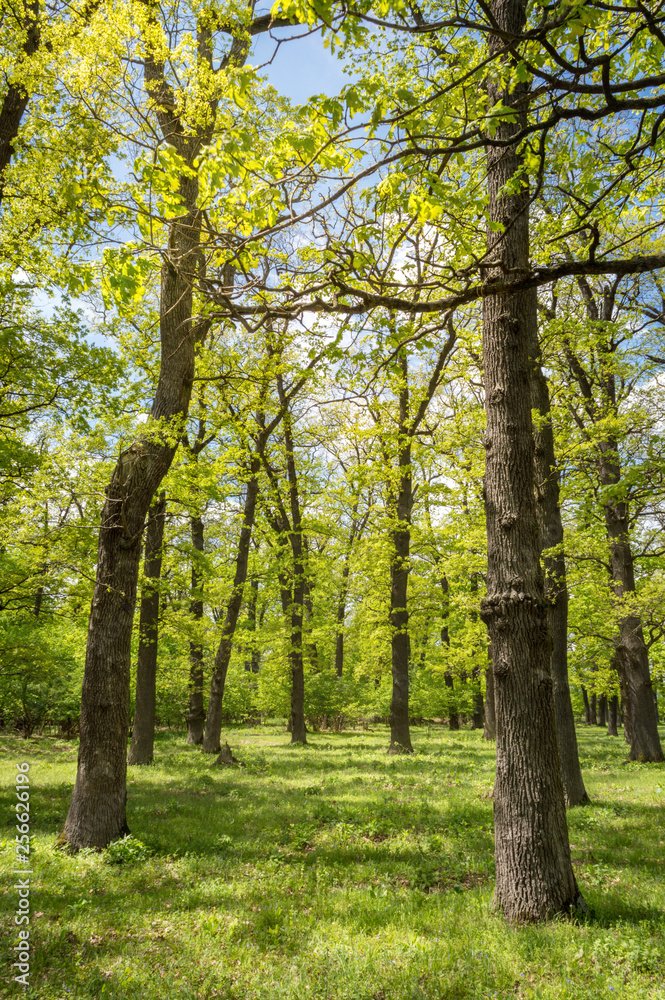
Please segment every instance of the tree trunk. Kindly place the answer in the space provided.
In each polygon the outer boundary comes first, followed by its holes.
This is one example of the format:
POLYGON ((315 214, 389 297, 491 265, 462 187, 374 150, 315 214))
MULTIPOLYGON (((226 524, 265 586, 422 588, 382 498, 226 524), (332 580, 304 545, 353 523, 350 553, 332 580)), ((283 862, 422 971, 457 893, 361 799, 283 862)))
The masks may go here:
POLYGON ((245 656, 249 654, 249 658, 245 658, 245 669, 247 672, 258 673, 259 666, 258 659, 259 654, 256 645, 256 635, 257 613, 259 586, 259 579, 257 574, 253 573, 250 579, 250 595, 247 604, 247 612, 248 630, 252 637, 248 646, 246 647, 245 656))
POLYGON ((403 375, 399 403, 399 418, 400 442, 398 447, 399 481, 395 495, 390 500, 394 522, 391 530, 392 554, 390 569, 390 610, 392 674, 392 694, 389 719, 390 729, 390 740, 389 753, 412 753, 409 722, 409 680, 410 654, 408 600, 408 582, 410 567, 410 526, 413 498, 411 463, 411 439, 404 437, 408 415, 408 376, 406 355, 403 351, 400 360, 403 375))
POLYGON ((591 694, 590 703, 590 724, 596 726, 597 724, 597 696, 595 692, 591 694))
POLYGON ((222 633, 215 658, 212 677, 207 719, 202 749, 204 753, 219 753, 221 748, 220 742, 222 722, 223 698, 226 677, 233 647, 233 638, 241 607, 249 560, 250 545, 255 516, 259 487, 258 475, 260 462, 258 455, 252 455, 250 469, 250 477, 247 484, 243 514, 243 522, 239 537, 233 586, 227 605, 222 633))
POLYGON ((472 724, 472 729, 484 729, 484 701, 481 690, 480 681, 480 673, 479 668, 474 668, 471 673, 473 688, 473 701, 472 724))
MULTIPOLYGON (((14 153, 14 141, 18 135, 21 122, 29 101, 29 94, 20 82, 9 82, 4 95, 0 109, 0 205, 3 200, 5 173, 14 153)), ((22 54, 21 62, 28 60, 39 49, 41 40, 40 19, 40 5, 38 0, 27 0, 23 5, 22 13, 17 7, 12 15, 21 25, 25 31, 25 36, 21 46, 22 54)), ((11 70, 7 78, 11 81, 11 70)))
MULTIPOLYGON (((497 766, 494 793, 496 876, 495 904, 511 922, 538 921, 583 905, 572 869, 556 737, 550 658, 551 654, 533 487, 534 442, 532 432, 528 345, 532 342, 537 322, 535 291, 528 291, 504 296, 487 295, 483 304, 483 345, 487 418, 485 500, 488 546, 487 596, 481 604, 481 614, 488 627, 493 655, 497 733, 497 766)), ((487 227, 488 257, 495 266, 487 270, 487 282, 505 279, 505 274, 523 274, 529 269, 529 193, 525 181, 516 193, 503 193, 522 174, 523 160, 511 138, 527 125, 524 105, 529 85, 517 83, 510 92, 490 74, 488 86, 491 104, 518 105, 513 121, 498 124, 495 135, 497 147, 487 140, 489 220, 498 230, 487 227)), ((491 11, 500 32, 509 38, 520 35, 525 23, 525 0, 492 0, 491 11)), ((496 54, 505 44, 503 38, 490 36, 490 54, 496 54)))
MULTIPOLYGON (((623 701, 624 721, 630 745, 630 759, 642 762, 661 762, 665 759, 659 738, 657 713, 654 706, 653 691, 641 620, 636 614, 628 613, 619 619, 619 634, 616 646, 616 659, 623 701)), ((626 594, 635 593, 633 558, 630 540, 630 523, 627 503, 618 499, 611 499, 604 504, 605 521, 610 550, 610 562, 613 592, 619 600, 626 594)), ((618 444, 614 439, 601 442, 600 479, 602 487, 615 487, 621 480, 618 444)))
POLYGON ((342 571, 342 582, 337 606, 336 625, 335 668, 335 673, 338 678, 343 677, 344 655, 344 630, 346 603, 348 592, 348 583, 350 564, 350 549, 347 550, 342 571))
POLYGON ((531 358, 531 406, 541 417, 534 429, 534 478, 541 553, 557 547, 558 551, 544 555, 545 590, 548 607, 547 617, 552 646, 550 665, 552 674, 554 706, 558 751, 566 805, 570 807, 589 802, 581 771, 574 717, 570 693, 567 654, 569 594, 567 584, 565 558, 562 550, 563 534, 559 495, 559 476, 554 447, 554 437, 550 414, 551 407, 548 384, 541 367, 537 328, 533 324, 529 351, 531 358))
POLYGON ((607 696, 603 694, 599 696, 598 705, 598 725, 604 728, 607 724, 607 696))
MULTIPOLYGON (((449 586, 446 574, 441 577, 440 582, 443 593, 443 604, 441 634, 441 643, 444 648, 449 649, 450 643, 448 623, 449 613, 449 586)), ((454 697, 450 693, 454 691, 454 682, 451 672, 446 670, 444 673, 444 683, 449 693, 449 728, 452 732, 459 730, 459 715, 456 709, 454 697)))
POLYGON ((488 645, 488 657, 489 665, 485 672, 486 689, 485 700, 485 713, 484 738, 492 741, 496 741, 496 724, 495 709, 494 686, 494 675, 492 665, 492 658, 491 645, 488 645))
POLYGON ((583 685, 581 688, 583 698, 585 714, 585 721, 586 725, 591 725, 591 711, 589 699, 587 690, 583 685))
MULTIPOLYGON (((144 435, 120 455, 107 488, 99 534, 96 578, 90 615, 82 695, 80 738, 77 776, 69 812, 59 840, 74 849, 105 846, 126 833, 126 774, 131 646, 143 527, 150 503, 171 464, 180 434, 163 434, 162 427, 180 427, 189 405, 194 374, 197 332, 192 320, 192 273, 195 269, 193 257, 198 244, 199 214, 196 210, 171 225, 170 244, 174 252, 165 260, 162 270, 160 319, 161 361, 158 384, 151 412, 151 422, 144 435)), ((190 206, 196 203, 197 179, 182 178, 181 191, 190 206)))
POLYGON ((617 725, 618 721, 618 695, 612 695, 608 701, 608 735, 616 737, 618 733, 617 725))
MULTIPOLYGON (((192 745, 202 744, 205 719, 203 696, 204 672, 204 650, 199 638, 190 640, 190 672, 188 689, 189 693, 188 713, 186 718, 188 729, 187 744, 192 745)), ((201 516, 195 516, 190 519, 192 550, 191 586, 190 613, 197 629, 202 619, 204 610, 203 591, 204 577, 202 563, 204 548, 204 526, 201 516)))
POLYGON ((163 540, 165 523, 166 497, 164 491, 151 504, 146 532, 144 564, 144 583, 141 596, 135 708, 131 743, 128 754, 128 765, 146 765, 152 763, 154 754, 154 737, 157 663, 158 657, 158 631, 160 596, 158 590, 161 573, 163 540))

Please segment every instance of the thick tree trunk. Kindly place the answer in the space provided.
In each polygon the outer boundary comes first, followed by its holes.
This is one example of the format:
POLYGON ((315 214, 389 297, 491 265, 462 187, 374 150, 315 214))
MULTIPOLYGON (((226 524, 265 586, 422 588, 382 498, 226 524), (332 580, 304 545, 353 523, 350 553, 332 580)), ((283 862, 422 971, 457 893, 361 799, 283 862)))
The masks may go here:
POLYGON ((488 645, 488 657, 489 665, 485 672, 486 691, 485 698, 485 713, 484 738, 492 741, 496 741, 496 724, 495 707, 494 684, 494 675, 492 665, 492 658, 491 645, 488 645))
MULTIPOLYGON (((615 660, 619 674, 626 731, 630 744, 630 759, 642 762, 661 762, 665 760, 658 732, 658 719, 654 704, 653 691, 641 620, 636 614, 627 613, 620 618, 615 660)), ((629 532, 630 528, 628 506, 624 501, 612 499, 604 504, 605 521, 610 550, 610 562, 613 592, 619 600, 625 595, 635 591, 633 558, 629 532)), ((600 480, 603 487, 617 486, 621 479, 618 444, 614 439, 601 443, 600 480)))
POLYGON ((131 742, 128 754, 128 765, 146 765, 152 763, 154 754, 154 737, 157 663, 158 659, 158 631, 160 596, 158 587, 161 575, 163 538, 164 534, 166 503, 165 492, 151 503, 146 532, 144 563, 144 583, 141 596, 135 708, 131 742))
MULTIPOLYGON (((190 746, 202 744, 205 719, 203 696, 204 674, 204 650, 199 638, 190 639, 190 670, 188 690, 188 711, 186 719, 188 729, 187 742, 190 746)), ((204 526, 201 516, 193 516, 190 520, 190 527, 192 547, 191 589, 190 613, 197 629, 202 620, 204 611, 203 589, 204 577, 202 563, 204 548, 204 526)))
POLYGON ((558 551, 543 557, 546 597, 548 604, 547 620, 552 644, 551 668, 558 751, 566 805, 571 807, 589 802, 580 767, 575 723, 570 694, 567 657, 568 621, 568 593, 565 559, 562 551, 563 533, 559 497, 559 476, 554 447, 554 437, 550 414, 550 401, 548 384, 540 365, 540 349, 535 324, 531 330, 530 354, 531 358, 531 406, 541 417, 534 429, 534 477, 541 552, 558 547, 558 551))
MULTIPOLYGON (((485 504, 488 542, 487 596, 481 604, 481 614, 488 627, 493 656, 497 733, 497 766, 494 793, 496 876, 495 904, 511 922, 538 921, 570 910, 583 904, 572 869, 556 737, 550 658, 551 654, 533 487, 533 444, 529 382, 529 348, 537 321, 535 292, 528 292, 484 298, 483 343, 487 421, 486 446, 485 504)), ((525 101, 529 85, 518 83, 510 93, 490 76, 488 88, 492 104, 518 105, 514 121, 499 123, 494 138, 504 145, 487 144, 489 220, 499 231, 487 230, 488 258, 496 266, 487 272, 488 284, 509 274, 524 274, 529 268, 529 193, 525 183, 517 193, 501 193, 521 175, 523 163, 510 139, 526 125, 525 101)), ((492 0, 491 11, 498 27, 508 38, 520 35, 525 21, 525 0, 492 0)), ((505 44, 503 38, 490 37, 490 51, 495 54, 505 44)))
POLYGON ((254 455, 251 460, 250 475, 247 485, 243 513, 243 521, 239 538, 233 587, 227 603, 225 619, 213 669, 207 719, 202 749, 204 753, 219 753, 221 748, 220 740, 222 723, 223 699, 226 677, 233 647, 233 639, 241 607, 249 560, 249 554, 259 488, 258 474, 260 461, 258 456, 254 455))
POLYGON ((608 701, 608 735, 614 737, 618 736, 618 695, 612 695, 608 701))

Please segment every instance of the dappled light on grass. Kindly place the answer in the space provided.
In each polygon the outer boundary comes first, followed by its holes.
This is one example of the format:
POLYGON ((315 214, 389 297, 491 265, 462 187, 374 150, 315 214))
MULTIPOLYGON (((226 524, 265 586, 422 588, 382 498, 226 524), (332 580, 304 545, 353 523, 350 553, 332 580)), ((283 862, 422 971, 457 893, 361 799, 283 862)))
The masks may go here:
MULTIPOLYGON (((374 732, 312 734, 309 749, 290 747, 278 727, 234 728, 224 734, 244 768, 214 769, 209 758, 184 745, 184 734, 158 733, 154 766, 128 769, 128 814, 132 840, 105 852, 84 851, 74 858, 53 848, 65 815, 75 771, 75 743, 42 738, 27 741, 2 736, 3 766, 8 774, 15 758, 30 760, 35 842, 33 992, 42 1000, 97 997, 118 1000, 480 1000, 487 998, 664 998, 665 955, 665 767, 626 764, 626 744, 590 727, 579 730, 581 760, 592 804, 568 812, 573 858, 580 884, 595 914, 584 926, 563 921, 537 927, 510 928, 491 909, 493 881, 492 799, 494 748, 478 732, 414 729, 415 755, 386 755, 386 731, 377 726, 374 732)), ((13 939, 11 894, 3 895, 5 970, 13 939)), ((0 858, 5 886, 10 885, 13 855, 10 826, 0 858)), ((3 810, 9 821, 12 801, 4 781, 3 810)))

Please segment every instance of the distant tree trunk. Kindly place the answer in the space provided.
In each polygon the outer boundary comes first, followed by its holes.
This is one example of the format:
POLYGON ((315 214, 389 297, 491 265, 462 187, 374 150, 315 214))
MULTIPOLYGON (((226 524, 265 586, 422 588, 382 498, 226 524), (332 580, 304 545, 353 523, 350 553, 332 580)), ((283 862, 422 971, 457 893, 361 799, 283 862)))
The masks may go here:
MULTIPOLYGON (((186 718, 188 729, 187 744, 198 745, 202 743, 205 720, 203 697, 204 671, 204 650, 199 638, 190 639, 190 672, 188 690, 188 713, 186 718)), ((204 548, 204 525, 201 517, 197 515, 190 518, 190 528, 192 547, 191 588, 190 613, 196 629, 203 618, 204 609, 203 590, 204 577, 202 563, 204 548)))
POLYGON ((305 647, 312 671, 317 674, 321 668, 318 646, 312 635, 312 624, 314 616, 313 600, 312 596, 313 588, 313 583, 310 577, 306 575, 304 590, 304 610, 306 614, 307 632, 307 639, 305 643, 305 647))
POLYGON ((411 460, 411 438, 404 435, 408 418, 409 397, 406 353, 402 352, 400 359, 403 377, 399 400, 400 442, 398 446, 399 476, 398 484, 390 499, 393 522, 391 533, 392 552, 390 567, 390 611, 392 671, 392 694, 389 719, 390 727, 390 740, 389 753, 412 753, 409 721, 409 679, 410 655, 408 600, 408 583, 410 568, 410 528, 413 499, 411 460))
POLYGON ((338 599, 336 617, 335 673, 338 678, 343 677, 344 659, 344 635, 346 604, 348 593, 348 583, 349 579, 351 547, 353 543, 353 538, 352 536, 346 550, 342 571, 342 580, 338 599))
MULTIPOLYGON (((631 748, 630 759, 642 762, 661 762, 665 760, 658 732, 658 720, 653 698, 653 690, 641 620, 637 614, 629 613, 620 618, 616 660, 621 686, 625 724, 631 748)), ((633 557, 630 539, 630 522, 627 502, 611 499, 604 506, 607 535, 609 543, 612 586, 615 595, 620 599, 626 594, 635 592, 633 557)), ((613 439, 601 443, 600 480, 603 487, 615 487, 621 480, 618 442, 613 439)))
MULTIPOLYGON (((487 428, 484 440, 486 453, 485 502, 488 548, 487 597, 481 602, 481 615, 487 625, 492 646, 497 730, 497 763, 494 796, 496 880, 495 904, 511 922, 531 922, 564 913, 583 904, 572 869, 556 734, 550 661, 551 654, 533 487, 534 445, 532 431, 528 346, 537 322, 536 292, 528 291, 500 296, 491 294, 492 281, 529 271, 529 190, 523 174, 524 162, 514 138, 526 128, 527 83, 502 84, 492 72, 487 83, 490 105, 516 106, 513 119, 495 123, 494 143, 487 142, 488 229, 487 240, 488 259, 495 266, 485 269, 487 286, 483 309, 483 350, 487 428)), ((505 38, 519 37, 525 25, 526 0, 491 0, 490 9, 499 34, 489 36, 490 56, 505 49, 505 38)), ((504 61, 515 59, 506 53, 504 61)))
MULTIPOLYGON (((444 573, 439 581, 443 592, 441 639, 442 646, 449 651, 450 643, 448 623, 449 615, 449 586, 447 577, 444 573)), ((460 729, 459 714, 455 705, 454 695, 449 695, 449 730, 456 731, 460 729)), ((449 692, 454 692, 454 682, 451 672, 446 670, 444 673, 444 683, 449 692)))
POLYGON ((473 698, 472 727, 474 730, 484 728, 484 701, 481 689, 480 680, 480 671, 477 667, 472 670, 471 674, 473 685, 473 698))
POLYGON ((607 724, 607 696, 603 694, 598 697, 598 725, 604 728, 607 724))
POLYGON ((227 602, 225 618, 213 668, 207 718, 202 749, 204 753, 219 753, 222 748, 220 743, 225 682, 233 646, 233 639, 241 607, 249 560, 250 543, 254 524, 259 487, 258 475, 260 462, 259 457, 255 454, 250 461, 250 476, 247 483, 243 513, 243 521, 238 542, 233 588, 227 602))
POLYGON ((618 733, 617 725, 618 721, 618 695, 614 695, 609 698, 608 705, 608 735, 616 737, 618 733))
POLYGON ((161 575, 163 538, 164 534, 166 503, 165 493, 163 491, 151 504, 146 532, 144 563, 144 583, 141 596, 135 708, 131 743, 128 754, 128 765, 146 765, 152 763, 154 754, 154 739, 157 665, 158 657, 158 631, 160 596, 158 587, 161 575))
POLYGON ((488 645, 488 657, 489 665, 485 672, 486 689, 485 700, 485 713, 484 738, 492 741, 496 741, 496 723, 494 693, 494 675, 492 665, 491 645, 488 645))
POLYGON ((597 726, 597 694, 593 692, 590 699, 590 721, 592 725, 597 726))
POLYGON ((247 611, 248 631, 252 637, 249 644, 246 648, 245 655, 245 670, 249 672, 258 673, 258 651, 256 647, 256 637, 257 611, 259 587, 259 580, 258 576, 255 572, 250 579, 250 593, 247 605, 247 611))
POLYGON ((582 685, 581 690, 583 698, 585 714, 585 721, 586 725, 591 725, 591 711, 589 699, 587 689, 582 685))
POLYGON ((542 557, 545 574, 545 592, 548 605, 547 620, 552 643, 551 668, 558 751, 566 805, 571 807, 589 802, 580 767, 575 722, 570 693, 567 654, 568 632, 568 605, 569 601, 565 559, 562 547, 564 535, 560 507, 559 475, 554 446, 554 436, 550 413, 551 409, 548 383, 542 371, 537 330, 535 324, 531 330, 530 356, 531 362, 531 406, 541 416, 534 430, 534 479, 541 552, 557 548, 554 554, 550 552, 542 557))

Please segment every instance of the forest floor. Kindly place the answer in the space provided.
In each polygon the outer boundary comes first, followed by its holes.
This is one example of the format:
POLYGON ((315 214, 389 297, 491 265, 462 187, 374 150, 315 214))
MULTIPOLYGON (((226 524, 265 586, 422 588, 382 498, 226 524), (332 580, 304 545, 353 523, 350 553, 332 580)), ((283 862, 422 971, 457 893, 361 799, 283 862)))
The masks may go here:
POLYGON ((216 768, 198 750, 184 746, 184 733, 159 733, 155 766, 129 769, 128 821, 134 838, 106 851, 69 856, 53 846, 64 821, 75 775, 77 743, 50 736, 26 740, 0 733, 2 788, 0 995, 60 1000, 94 997, 121 1000, 484 1000, 488 998, 564 998, 665 1000, 665 766, 626 763, 626 743, 594 728, 579 728, 583 772, 592 805, 568 812, 576 876, 594 915, 582 925, 561 921, 542 926, 510 928, 491 909, 493 881, 492 789, 494 747, 473 731, 448 732, 439 726, 415 728, 413 757, 387 756, 387 730, 312 734, 308 748, 291 748, 282 726, 234 727, 224 733, 245 768, 216 768), (33 855, 30 989, 12 982, 13 946, 17 943, 14 839, 16 763, 29 761, 33 855))

